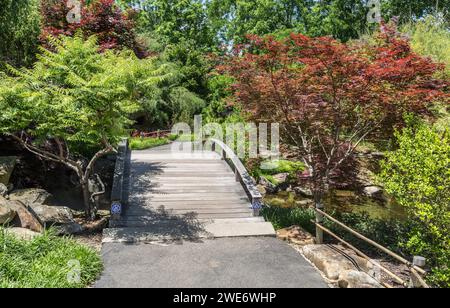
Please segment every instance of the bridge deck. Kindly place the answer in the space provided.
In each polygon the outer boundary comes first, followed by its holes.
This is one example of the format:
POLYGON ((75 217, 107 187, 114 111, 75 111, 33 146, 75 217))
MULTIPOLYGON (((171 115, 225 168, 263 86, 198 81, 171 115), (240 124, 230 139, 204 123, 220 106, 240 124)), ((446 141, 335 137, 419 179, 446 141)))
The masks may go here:
POLYGON ((131 152, 128 186, 128 204, 124 210, 124 214, 120 220, 114 222, 113 228, 134 228, 134 236, 145 228, 146 235, 149 231, 160 232, 163 228, 164 234, 172 232, 168 229, 179 228, 181 223, 191 236, 193 224, 197 227, 196 232, 200 234, 202 230, 213 235, 222 236, 275 235, 273 227, 261 217, 254 217, 250 202, 241 184, 236 181, 234 173, 218 153, 210 152, 172 153, 170 145, 143 151, 135 151, 131 152))

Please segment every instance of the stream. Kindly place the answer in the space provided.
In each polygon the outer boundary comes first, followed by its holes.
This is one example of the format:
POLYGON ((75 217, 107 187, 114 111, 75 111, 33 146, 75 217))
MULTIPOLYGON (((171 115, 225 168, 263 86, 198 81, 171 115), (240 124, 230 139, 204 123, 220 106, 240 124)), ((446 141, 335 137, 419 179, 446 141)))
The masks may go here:
MULTIPOLYGON (((325 209, 329 211, 336 211, 346 213, 367 213, 371 218, 385 220, 395 219, 402 220, 406 219, 406 213, 403 207, 402 207, 392 200, 385 202, 378 201, 371 198, 359 195, 352 191, 341 190, 337 190, 330 193, 324 200, 325 209)), ((286 208, 295 207, 307 207, 312 204, 312 200, 297 196, 293 193, 283 191, 273 195, 266 195, 265 200, 266 203, 272 206, 278 206, 286 208)))

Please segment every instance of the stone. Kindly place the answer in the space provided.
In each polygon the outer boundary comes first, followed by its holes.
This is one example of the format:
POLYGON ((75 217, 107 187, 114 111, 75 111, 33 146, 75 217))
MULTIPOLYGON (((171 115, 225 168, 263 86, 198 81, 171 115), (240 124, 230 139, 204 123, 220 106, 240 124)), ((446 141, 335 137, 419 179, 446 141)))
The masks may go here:
POLYGON ((295 193, 301 196, 308 198, 312 198, 313 196, 313 194, 311 190, 310 189, 299 186, 294 188, 295 193))
POLYGON ((262 194, 261 195, 265 196, 267 193, 267 192, 266 188, 262 185, 258 184, 260 185, 257 185, 257 187, 258 191, 262 194))
POLYGON ((10 208, 5 206, 1 206, 0 204, 0 226, 3 225, 10 223, 15 217, 16 216, 16 212, 10 208))
POLYGON ((32 203, 34 204, 30 204, 30 207, 39 218, 41 222, 45 223, 47 226, 65 224, 70 224, 74 222, 74 218, 72 214, 70 209, 65 207, 51 206, 40 204, 32 203))
POLYGON ((14 227, 16 228, 8 228, 7 227, 6 232, 12 235, 18 239, 24 240, 28 241, 33 239, 36 237, 41 235, 41 233, 35 232, 25 228, 20 228, 14 227))
POLYGON ((384 189, 378 186, 366 186, 368 187, 364 187, 363 192, 364 195, 371 198, 381 201, 385 202, 387 199, 384 193, 384 189))
POLYGON ((314 205, 314 201, 310 199, 304 199, 306 200, 302 200, 296 201, 296 205, 299 207, 307 207, 312 206, 314 205))
POLYGON ((71 222, 73 223, 69 223, 54 227, 58 235, 70 235, 79 234, 83 232, 84 230, 83 226, 75 222, 71 222))
POLYGON ((351 263, 348 259, 338 252, 332 249, 326 245, 307 245, 302 248, 304 256, 314 264, 328 279, 333 281, 337 281, 342 273, 348 271, 356 269, 352 262, 351 263))
POLYGON ((278 173, 280 174, 273 175, 273 178, 280 184, 282 184, 286 182, 289 176, 289 173, 278 173))
POLYGON ((52 202, 52 195, 46 191, 42 189, 31 188, 29 189, 15 190, 9 194, 9 199, 13 201, 19 201, 27 205, 36 204, 48 204, 52 202))
POLYGON ((8 188, 5 184, 1 183, 0 184, 0 196, 4 197, 6 196, 8 192, 8 188))
POLYGON ((339 277, 338 284, 339 288, 383 288, 381 284, 373 278, 364 272, 353 270, 343 272, 339 277))
POLYGON ((315 240, 313 236, 309 233, 300 227, 298 226, 293 226, 288 228, 282 229, 277 231, 277 237, 282 240, 287 241, 300 246, 311 245, 315 243, 315 240))
POLYGON ((13 156, 4 156, 0 157, 0 183, 6 185, 8 185, 11 176, 16 163, 16 161, 17 157, 13 156))
POLYGON ((15 212, 16 214, 13 220, 10 222, 12 225, 24 228, 27 228, 33 231, 39 232, 43 232, 43 226, 39 220, 24 204, 19 201, 14 201, 8 200, 0 196, 0 207, 4 207, 15 212))
POLYGON ((261 177, 259 183, 261 185, 265 188, 266 192, 270 194, 275 194, 279 191, 276 185, 273 184, 265 178, 263 177, 261 177))

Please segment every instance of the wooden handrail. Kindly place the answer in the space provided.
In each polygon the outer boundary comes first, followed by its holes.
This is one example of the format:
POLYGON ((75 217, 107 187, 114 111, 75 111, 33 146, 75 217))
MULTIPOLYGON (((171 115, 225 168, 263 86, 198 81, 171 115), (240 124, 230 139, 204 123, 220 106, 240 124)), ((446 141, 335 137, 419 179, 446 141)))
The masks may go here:
MULTIPOLYGON (((358 238, 362 240, 385 253, 400 262, 408 266, 411 273, 412 279, 417 280, 420 286, 424 288, 429 288, 429 287, 420 275, 426 275, 426 271, 409 261, 385 247, 370 239, 359 233, 336 219, 320 209, 314 208, 315 211, 352 234, 358 238)), ((344 244, 351 249, 352 249, 358 254, 365 256, 362 252, 357 249, 349 244, 318 222, 312 221, 315 225, 319 228, 344 244)), ((380 268, 393 278, 399 282, 400 280, 391 273, 381 266, 379 266, 380 268)), ((406 282, 402 281, 402 283, 405 287, 406 282)))
POLYGON ((203 140, 203 144, 210 143, 213 152, 217 152, 217 146, 220 147, 221 151, 222 158, 226 161, 235 172, 236 180, 241 183, 247 195, 251 202, 254 216, 259 216, 260 211, 262 207, 262 202, 263 198, 261 194, 257 188, 254 179, 250 175, 243 164, 239 158, 229 146, 220 140, 216 139, 207 139, 203 140))

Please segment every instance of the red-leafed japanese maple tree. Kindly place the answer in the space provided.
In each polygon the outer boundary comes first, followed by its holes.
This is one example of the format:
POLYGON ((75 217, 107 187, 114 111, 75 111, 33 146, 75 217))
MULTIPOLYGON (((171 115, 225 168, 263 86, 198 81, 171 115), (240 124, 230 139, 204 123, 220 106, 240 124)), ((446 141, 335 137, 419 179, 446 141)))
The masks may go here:
POLYGON ((80 0, 81 9, 79 22, 71 21, 67 18, 73 7, 74 3, 67 0, 41 0, 41 11, 43 22, 42 40, 46 45, 48 36, 57 36, 61 35, 72 36, 78 31, 82 31, 86 36, 96 35, 101 49, 118 49, 125 47, 135 51, 138 56, 144 57, 145 53, 139 44, 137 43, 134 31, 133 11, 124 12, 116 5, 114 0, 98 0, 92 1, 87 5, 85 0, 80 0))
POLYGON ((348 168, 348 161, 353 155, 357 146, 369 135, 376 136, 390 134, 396 126, 401 125, 405 113, 426 114, 431 103, 439 99, 448 99, 445 93, 447 85, 445 81, 434 79, 435 72, 443 67, 412 52, 408 40, 397 34, 394 26, 384 25, 373 43, 344 44, 327 37, 312 38, 299 34, 293 34, 287 39, 278 41, 271 37, 249 36, 247 45, 237 47, 233 54, 222 59, 224 63, 218 67, 219 71, 229 74, 235 78, 234 90, 235 100, 259 122, 279 123, 282 131, 281 141, 295 150, 298 158, 304 162, 308 171, 298 176, 300 180, 307 180, 314 194, 316 205, 320 209, 324 194, 343 172, 342 168, 348 168))

